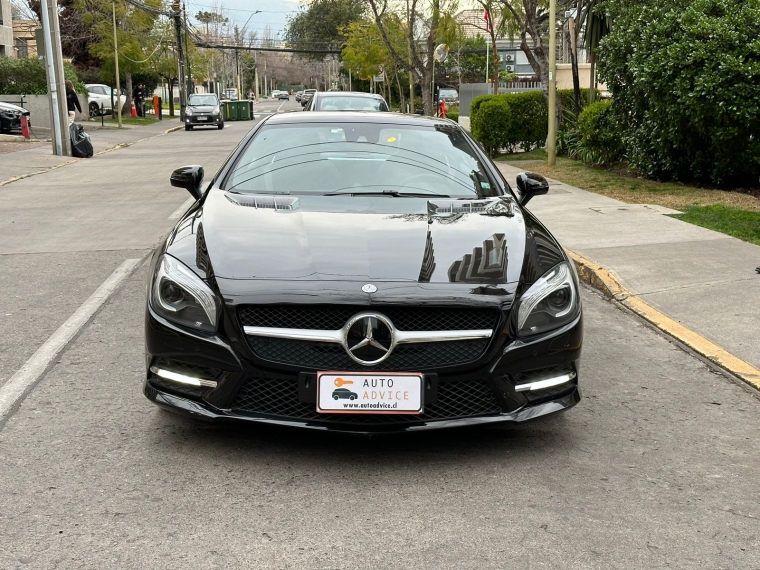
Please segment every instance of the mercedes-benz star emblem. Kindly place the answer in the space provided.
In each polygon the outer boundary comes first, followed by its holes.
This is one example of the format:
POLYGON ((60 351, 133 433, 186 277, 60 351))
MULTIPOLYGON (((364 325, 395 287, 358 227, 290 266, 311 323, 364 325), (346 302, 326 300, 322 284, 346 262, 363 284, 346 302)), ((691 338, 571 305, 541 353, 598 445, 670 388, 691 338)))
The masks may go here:
POLYGON ((366 284, 362 286, 362 291, 366 293, 373 293, 377 291, 377 287, 375 285, 371 284, 366 284))
POLYGON ((383 315, 376 313, 361 313, 352 317, 346 324, 344 328, 344 347, 348 355, 357 363, 368 366, 380 363, 386 359, 392 351, 394 346, 394 328, 391 322, 383 315))

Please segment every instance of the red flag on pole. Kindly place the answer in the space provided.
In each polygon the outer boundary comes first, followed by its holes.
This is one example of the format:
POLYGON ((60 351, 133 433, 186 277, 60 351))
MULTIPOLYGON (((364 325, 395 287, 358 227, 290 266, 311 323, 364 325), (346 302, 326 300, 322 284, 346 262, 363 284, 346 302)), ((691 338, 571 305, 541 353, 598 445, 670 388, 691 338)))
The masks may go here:
POLYGON ((484 19, 486 23, 486 29, 490 34, 491 29, 490 16, 488 9, 484 13, 484 19))

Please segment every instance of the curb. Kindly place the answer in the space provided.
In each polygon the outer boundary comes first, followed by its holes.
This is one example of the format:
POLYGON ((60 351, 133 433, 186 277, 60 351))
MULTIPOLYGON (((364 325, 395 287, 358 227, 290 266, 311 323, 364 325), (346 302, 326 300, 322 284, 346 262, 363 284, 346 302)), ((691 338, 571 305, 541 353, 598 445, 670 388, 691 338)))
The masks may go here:
POLYGON ((606 296, 618 302, 663 332, 756 389, 760 390, 760 370, 749 363, 744 361, 701 335, 695 332, 656 309, 621 285, 609 270, 569 250, 566 250, 576 267, 581 280, 600 291, 606 296))

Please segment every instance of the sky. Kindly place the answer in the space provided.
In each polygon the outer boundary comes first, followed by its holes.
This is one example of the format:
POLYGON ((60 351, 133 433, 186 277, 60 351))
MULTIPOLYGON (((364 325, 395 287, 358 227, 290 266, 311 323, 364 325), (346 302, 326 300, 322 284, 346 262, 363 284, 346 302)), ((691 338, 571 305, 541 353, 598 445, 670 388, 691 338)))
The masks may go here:
POLYGON ((267 25, 271 28, 273 37, 278 33, 281 40, 287 27, 287 16, 297 13, 303 4, 297 0, 186 0, 188 13, 191 17, 201 11, 210 11, 215 4, 221 4, 227 13, 231 24, 236 24, 241 28, 247 24, 247 30, 257 32, 258 36, 262 37, 267 25), (258 9, 260 13, 253 13, 258 9))

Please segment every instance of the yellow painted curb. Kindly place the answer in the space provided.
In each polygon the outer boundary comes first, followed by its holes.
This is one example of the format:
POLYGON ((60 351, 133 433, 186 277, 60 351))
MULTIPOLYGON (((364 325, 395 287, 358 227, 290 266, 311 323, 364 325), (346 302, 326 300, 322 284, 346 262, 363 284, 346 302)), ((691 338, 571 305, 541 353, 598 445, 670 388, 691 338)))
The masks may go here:
POLYGON ((621 285, 615 277, 605 268, 569 250, 566 250, 576 266, 581 279, 606 295, 613 298, 664 332, 755 388, 760 390, 760 370, 732 354, 716 344, 659 311, 621 285))

